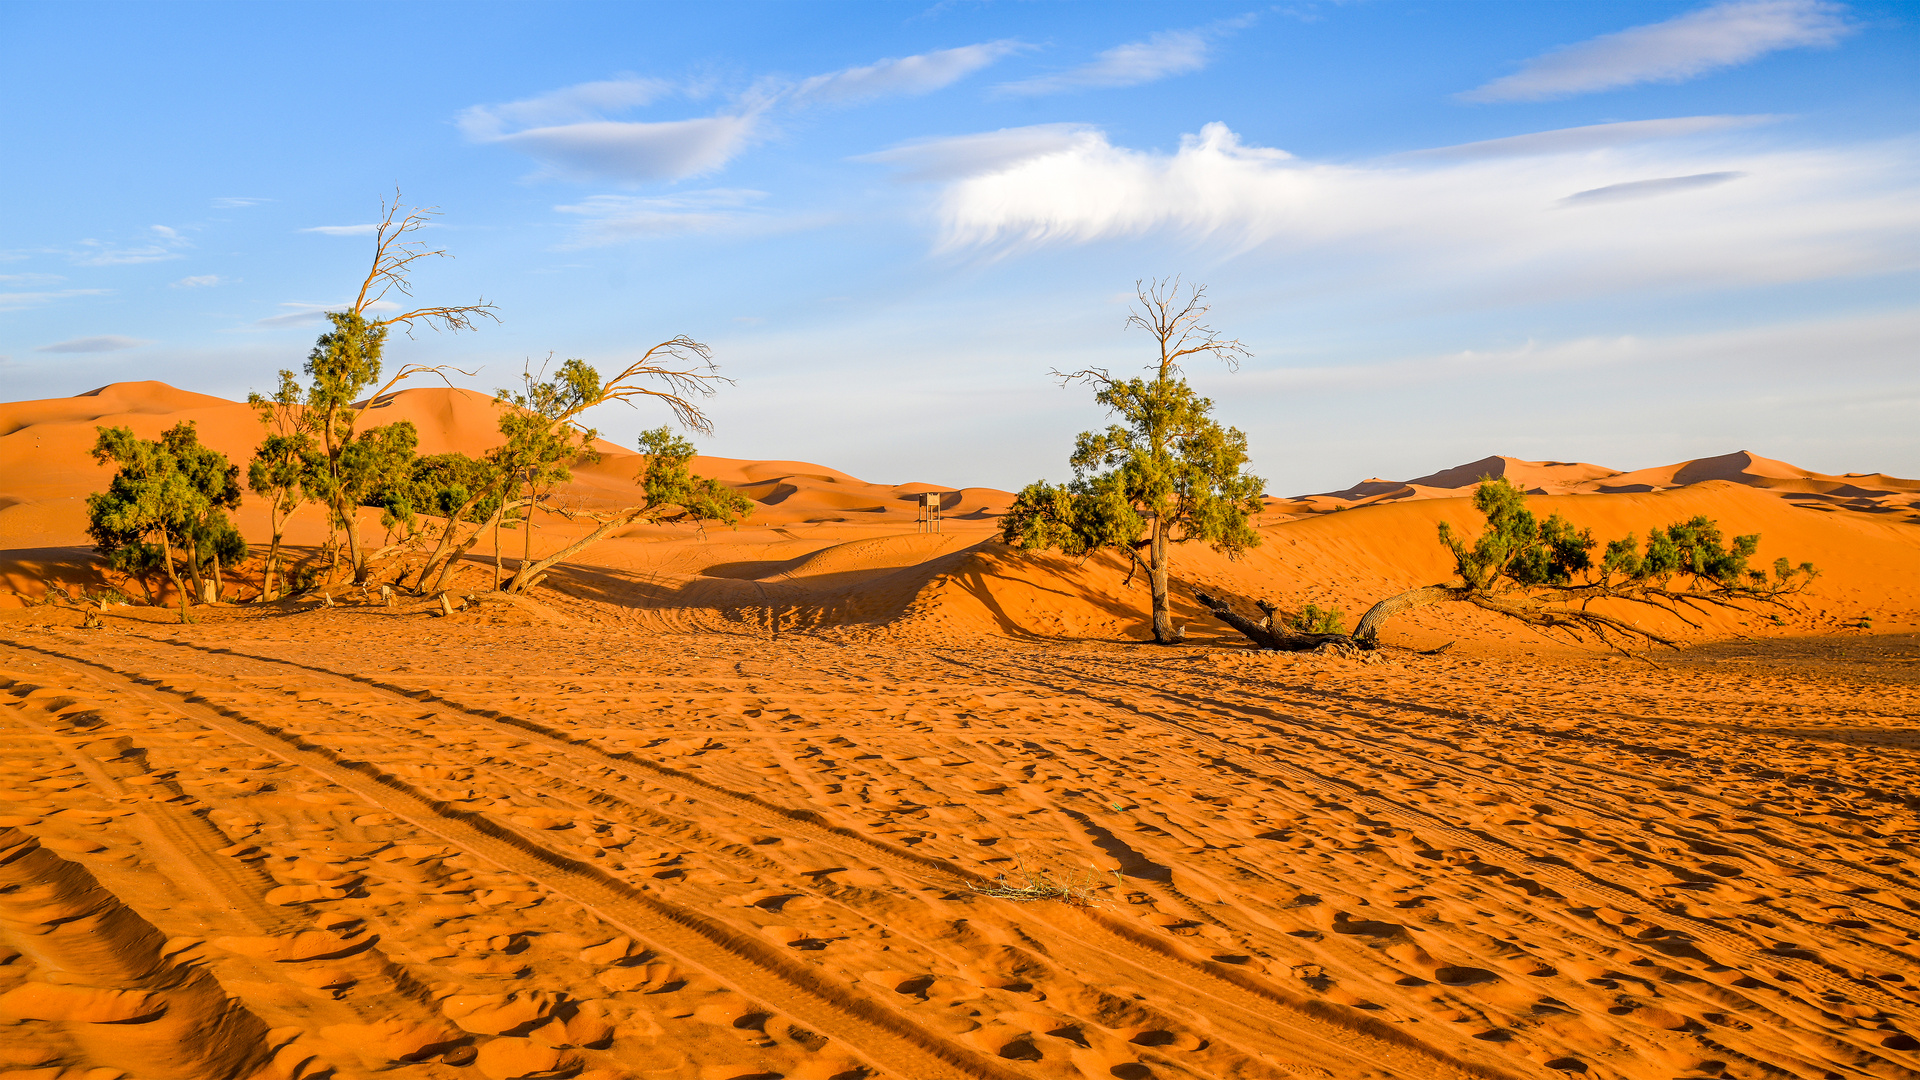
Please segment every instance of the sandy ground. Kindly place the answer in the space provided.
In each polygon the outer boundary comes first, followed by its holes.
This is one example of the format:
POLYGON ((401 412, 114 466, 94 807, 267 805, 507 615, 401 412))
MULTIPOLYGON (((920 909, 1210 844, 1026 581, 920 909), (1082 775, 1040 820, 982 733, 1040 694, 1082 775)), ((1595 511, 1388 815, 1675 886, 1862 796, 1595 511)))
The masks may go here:
MULTIPOLYGON (((1602 539, 1703 514, 1824 572, 1791 608, 1678 619, 1634 613, 1694 647, 1642 658, 1542 635, 1457 605, 1420 609, 1390 624, 1387 649, 1360 657, 1258 654, 1193 604, 1192 591, 1346 610, 1448 575, 1436 524, 1472 525, 1459 466, 1341 511, 1275 500, 1245 558, 1180 548, 1173 592, 1189 646, 1146 647, 1145 587, 1117 559, 1022 555, 992 541, 1004 491, 946 492, 942 533, 915 531, 920 484, 878 485, 804 462, 697 462, 757 500, 740 530, 635 527, 558 568, 529 599, 496 599, 487 544, 461 566, 448 617, 433 600, 335 587, 322 599, 196 607, 192 625, 162 607, 108 606, 96 630, 47 593, 101 584, 78 526, 80 499, 106 476, 84 459, 94 422, 129 423, 148 436, 186 415, 242 452, 258 427, 234 404, 145 383, 0 410, 0 590, 0 683, 0 1080, 196 1080, 394 1077, 755 1080, 1384 1077, 1920 1078, 1920 528, 1908 521, 1910 482, 1868 474, 1826 479, 1748 454, 1630 474, 1585 465, 1488 459, 1602 539)), ((484 447, 484 399, 423 391, 387 406, 421 424, 423 451, 484 447)), ((561 494, 585 507, 624 498, 636 462, 610 453, 561 494)), ((553 520, 506 539, 503 566, 565 544, 577 527, 553 520)), ((303 555, 321 534, 309 509, 289 535, 303 555)), ((251 564, 228 578, 230 600, 258 590, 251 564)))
MULTIPOLYGON (((225 613, 188 627, 116 615, 98 632, 68 628, 43 610, 12 615, 0 651, 6 827, 81 867, 160 936, 172 963, 211 974, 279 1048, 272 1070, 415 1076, 902 1077, 1920 1076, 1920 892, 1914 877, 1920 645, 1913 636, 1753 643, 1659 667, 1635 660, 1393 654, 1382 662, 1094 643, 903 647, 788 634, 664 634, 582 623, 449 622, 409 608, 344 606, 295 614, 225 613), (1079 901, 1009 899, 1033 876, 1074 890, 1079 901)), ((95 1023, 54 1016, 0 1026, 7 1066, 103 1065, 146 1076, 95 1023)), ((0 967, 0 1011, 46 973, 24 957, 0 967)), ((0 894, 0 927, 19 926, 21 906, 0 894)), ((61 982, 101 987, 105 976, 69 968, 61 982)))

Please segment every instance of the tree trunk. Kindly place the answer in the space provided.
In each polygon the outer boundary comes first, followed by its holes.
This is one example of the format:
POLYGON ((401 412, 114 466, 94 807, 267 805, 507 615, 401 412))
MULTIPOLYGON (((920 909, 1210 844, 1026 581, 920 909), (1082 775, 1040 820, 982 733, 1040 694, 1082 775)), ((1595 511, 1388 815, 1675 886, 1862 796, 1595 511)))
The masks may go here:
POLYGON ((513 507, 503 499, 501 505, 488 523, 484 524, 448 555, 441 569, 440 574, 433 587, 426 591, 430 593, 436 593, 444 590, 451 576, 456 563, 478 540, 491 527, 496 527, 506 511, 513 507))
POLYGON ((604 522, 591 533, 536 563, 524 563, 504 588, 511 593, 525 592, 548 569, 603 538, 615 529, 630 524, 645 513, 645 508, 639 507, 620 513, 604 522))
MULTIPOLYGON (((432 573, 442 557, 450 548, 465 514, 469 512, 491 492, 492 488, 482 488, 451 513, 436 548, 421 569, 415 588, 416 594, 425 595, 428 591, 425 586, 428 575, 432 573)), ((475 535, 485 531, 486 526, 482 524, 475 535)))
POLYGON ((189 577, 193 585, 193 596, 196 602, 205 604, 206 587, 203 575, 200 568, 200 555, 199 544, 197 538, 191 541, 191 546, 187 549, 189 577))
POLYGON ((1352 636, 1357 641, 1372 642, 1376 640, 1380 628, 1391 617, 1405 611, 1443 601, 1465 599, 1469 590, 1445 585, 1431 585, 1406 591, 1378 602, 1363 615, 1352 636))
POLYGON ((1296 632, 1274 624, 1271 617, 1259 622, 1233 612, 1226 602, 1203 593, 1195 592, 1195 599, 1210 611, 1214 616, 1252 641, 1260 648, 1281 651, 1303 651, 1328 643, 1344 643, 1353 640, 1343 634, 1323 634, 1296 632))
POLYGON ((364 551, 360 533, 359 507, 355 505, 346 508, 344 522, 353 584, 363 584, 365 579, 364 551))
POLYGON ((222 588, 222 564, 216 552, 211 559, 211 572, 206 586, 204 603, 217 603, 221 600, 222 588))
POLYGON ((173 554, 169 538, 163 528, 160 532, 162 541, 164 566, 168 577, 180 598, 180 612, 182 623, 187 620, 187 593, 180 581, 174 566, 173 554))
POLYGON ((1175 644, 1176 640, 1171 621, 1169 590, 1169 555, 1165 514, 1156 514, 1154 518, 1149 568, 1151 593, 1152 625, 1155 643, 1164 645, 1175 644))
POLYGON ((263 583, 261 597, 261 603, 274 601, 274 581, 278 575, 278 563, 283 534, 283 524, 276 514, 270 514, 271 539, 263 573, 263 583))

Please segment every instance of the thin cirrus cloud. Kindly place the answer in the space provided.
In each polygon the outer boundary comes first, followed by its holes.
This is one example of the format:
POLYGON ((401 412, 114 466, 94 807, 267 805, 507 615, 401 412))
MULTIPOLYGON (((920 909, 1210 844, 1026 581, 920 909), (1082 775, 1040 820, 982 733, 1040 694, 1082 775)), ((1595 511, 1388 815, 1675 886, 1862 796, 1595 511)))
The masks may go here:
POLYGON ((1680 176, 1648 179, 1619 183, 1573 193, 1560 200, 1562 206, 1575 206, 1647 198, 1702 188, 1715 186, 1745 177, 1746 173, 1735 171, 1723 171, 1680 176))
POLYGON ((1407 152, 1395 156, 1409 160, 1462 160, 1522 157, 1599 150, 1648 141, 1735 130, 1775 122, 1779 117, 1763 114, 1747 115, 1713 115, 1616 122, 1568 128, 1407 152))
POLYGON ((137 348, 152 344, 151 340, 114 335, 106 335, 71 339, 37 348, 36 352, 63 354, 87 354, 113 352, 137 348))
POLYGON ((170 287, 175 288, 197 288, 217 286, 224 283, 225 279, 218 275, 193 275, 171 282, 170 287))
POLYGON ((455 123, 470 141, 504 146, 520 151, 542 164, 545 174, 583 180, 606 179, 627 183, 682 179, 718 169, 745 147, 753 134, 765 102, 753 101, 734 113, 671 121, 633 121, 607 118, 675 94, 674 86, 661 80, 630 76, 617 79, 585 83, 505 104, 473 106, 462 112, 455 123))
POLYGON ((567 247, 586 248, 694 234, 725 235, 759 234, 803 228, 815 222, 808 219, 776 216, 754 208, 767 197, 765 192, 742 189, 709 189, 656 196, 596 195, 574 204, 555 206, 555 211, 576 218, 567 247))
POLYGON ((856 161, 893 165, 903 170, 898 177, 906 181, 941 181, 987 173, 1104 138, 1094 126, 1076 123, 1058 123, 1020 127, 960 136, 916 139, 885 150, 855 157, 856 161))
POLYGON ((105 295, 112 290, 94 288, 50 291, 16 292, 0 292, 0 311, 12 311, 23 310, 46 305, 67 299, 84 296, 105 295))
POLYGON ((1394 278, 1426 290, 1474 291, 1490 302, 1512 302, 1515 297, 1657 287, 1716 287, 1920 268, 1920 142, 1906 140, 1813 150, 1733 149, 1664 138, 1609 149, 1512 158, 1342 163, 1305 161, 1280 150, 1248 146, 1223 124, 1209 124, 1171 154, 1114 146, 1100 130, 1041 131, 1029 155, 1012 161, 1004 152, 1014 133, 1002 132, 987 143, 922 143, 889 151, 890 163, 910 170, 930 161, 941 175, 935 200, 941 231, 935 250, 998 257, 1022 249, 1155 236, 1221 257, 1275 255, 1329 280, 1394 278), (967 149, 979 150, 975 172, 962 174, 967 149), (1579 214, 1542 214, 1569 205, 1592 206, 1579 214))
POLYGON ((1009 39, 935 51, 819 75, 784 88, 765 81, 713 115, 676 120, 644 121, 620 118, 622 114, 673 95, 690 96, 684 89, 662 80, 632 76, 581 84, 507 104, 474 106, 462 112, 455 123, 470 141, 513 148, 540 163, 544 175, 580 180, 607 180, 628 184, 686 179, 716 172, 756 141, 769 110, 784 101, 790 105, 852 103, 893 95, 918 95, 941 89, 1026 46, 1009 39))
POLYGON ((215 209, 231 209, 244 208, 275 201, 271 199, 256 197, 218 197, 211 200, 211 207, 215 209))
POLYGON ((1517 72, 1458 95, 1463 100, 1479 102, 1540 101, 1649 83, 1681 82, 1786 49, 1832 45, 1851 30, 1839 5, 1815 0, 1730 0, 1662 22, 1639 26, 1561 48, 1531 59, 1517 72))
POLYGON ((305 233, 313 233, 332 236, 350 236, 371 235, 379 230, 379 223, 366 223, 364 224, 319 226, 303 228, 297 231, 305 233))
POLYGON ((1210 60, 1210 33, 1245 25, 1245 19, 1211 29, 1160 31, 1141 41, 1124 44, 1100 53, 1092 62, 1058 73, 1009 82, 995 87, 995 93, 1010 96, 1040 96, 1080 90, 1129 87, 1202 70, 1210 60))
POLYGON ((1002 40, 919 54, 899 59, 886 59, 871 65, 847 69, 805 79, 794 88, 793 97, 800 101, 850 102, 894 95, 920 95, 942 89, 1012 53, 1024 50, 1027 46, 1015 40, 1002 40))
MULTIPOLYGON (((348 302, 325 303, 320 304, 304 302, 284 302, 279 305, 283 310, 280 314, 261 318, 251 324, 252 329, 268 330, 315 325, 324 321, 327 312, 346 310, 349 306, 348 302)), ((399 305, 391 301, 379 300, 367 305, 368 311, 387 311, 400 309, 399 305)))
POLYGON ((170 260, 185 257, 181 249, 193 246, 176 230, 167 226, 155 225, 147 228, 145 243, 117 244, 96 239, 80 240, 77 251, 68 252, 70 260, 79 265, 98 267, 139 264, 170 260))

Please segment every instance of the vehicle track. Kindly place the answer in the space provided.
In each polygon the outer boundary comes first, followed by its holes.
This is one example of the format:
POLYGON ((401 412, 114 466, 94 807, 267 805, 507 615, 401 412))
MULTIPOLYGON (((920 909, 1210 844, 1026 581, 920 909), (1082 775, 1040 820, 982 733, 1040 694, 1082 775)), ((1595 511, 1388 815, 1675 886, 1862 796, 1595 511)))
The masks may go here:
MULTIPOLYGON (((1376 1062, 1400 1075, 1453 1075, 1495 1078, 1506 1075, 1500 1070, 1463 1062, 1386 1024, 1313 1000, 1298 997, 1226 965, 1197 962, 1112 916, 1058 906, 1028 906, 1021 912, 1115 958, 1242 1012, 1269 1026, 1278 1023, 1322 1048, 1324 1056, 1376 1062)), ((574 782, 620 797, 595 775, 604 770, 713 803, 740 817, 944 888, 988 885, 987 879, 944 860, 909 852, 829 823, 813 811, 792 809, 721 787, 628 753, 612 754, 541 724, 497 711, 468 707, 434 692, 417 690, 384 680, 277 657, 171 639, 148 639, 161 644, 221 658, 284 667, 369 688, 389 700, 416 708, 425 703, 442 715, 546 747, 583 767, 574 782)), ((581 868, 624 889, 632 888, 583 863, 581 868)), ((516 837, 523 846, 537 843, 529 838, 516 837)), ((550 852, 557 859, 574 862, 572 857, 550 852)), ((491 831, 503 827, 478 819, 491 831)), ((381 783, 405 784, 389 777, 381 783)), ((635 934, 652 941, 652 933, 635 934)))
POLYGON ((31 645, 13 644, 8 647, 40 653, 75 675, 122 689, 327 779, 385 811, 501 869, 530 878, 624 932, 655 947, 694 969, 704 971, 848 1048, 877 1069, 916 1080, 1014 1080, 1022 1075, 923 1029, 851 988, 830 986, 810 969, 690 912, 639 891, 593 867, 542 846, 473 814, 418 793, 402 780, 254 720, 239 716, 178 690, 151 688, 101 662, 31 645))
MULTIPOLYGON (((1523 845, 1483 832, 1467 829, 1432 814, 1369 795, 1356 784, 1324 776, 1300 765, 1253 753, 1196 724, 1187 723, 1122 698, 1107 696, 1062 682, 1043 672, 1021 675, 1002 669, 999 675, 1045 686, 1055 693, 1086 697, 1137 716, 1162 729, 1211 744, 1219 755, 1256 776, 1280 775, 1329 795, 1370 800, 1369 813, 1445 839, 1493 863, 1516 860, 1526 866, 1526 876, 1549 883, 1568 897, 1580 897, 1604 906, 1648 902, 1623 886, 1535 858, 1523 845)), ((1711 923, 1668 910, 1662 916, 1723 951, 1722 955, 1758 970, 1782 970, 1807 983, 1854 996, 1900 1017, 1917 1017, 1913 1005, 1861 980, 1837 977, 1819 964, 1775 952, 1762 954, 1737 935, 1711 923)), ((1203 704, 1210 712, 1244 722, 1243 710, 1228 702, 1180 702, 1184 705, 1203 704)), ((978 671, 982 665, 948 658, 949 662, 978 671)), ((1152 695, 1165 696, 1151 687, 1139 687, 1152 695)))

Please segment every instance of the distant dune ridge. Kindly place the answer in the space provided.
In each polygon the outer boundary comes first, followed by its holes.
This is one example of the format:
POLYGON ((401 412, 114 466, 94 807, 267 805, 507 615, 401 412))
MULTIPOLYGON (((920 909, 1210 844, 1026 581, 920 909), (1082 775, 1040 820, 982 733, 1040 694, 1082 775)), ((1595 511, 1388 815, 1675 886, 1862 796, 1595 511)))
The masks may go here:
MULTIPOLYGON (((1084 561, 1011 552, 991 542, 1012 494, 995 488, 872 483, 815 463, 698 457, 692 468, 747 493, 757 505, 738 530, 634 525, 586 551, 549 581, 584 604, 674 626, 858 627, 933 641, 988 635, 1125 638, 1142 624, 1141 582, 1111 553, 1084 561), (922 537, 914 530, 921 494, 941 491, 943 535, 922 537)), ((1881 628, 1920 620, 1920 482, 1873 473, 1825 475, 1744 451, 1631 472, 1590 464, 1493 456, 1405 481, 1366 480, 1343 491, 1268 500, 1261 547, 1232 562, 1200 545, 1183 546, 1175 562, 1176 589, 1195 640, 1233 640, 1188 598, 1195 587, 1233 597, 1340 606, 1351 618, 1385 594, 1444 579, 1451 570, 1433 530, 1442 519, 1475 531, 1477 519, 1465 500, 1482 476, 1507 478, 1605 539, 1706 513, 1730 533, 1761 532, 1761 559, 1811 560, 1822 568, 1803 618, 1778 625, 1732 614, 1673 629, 1694 637, 1841 627, 1868 616, 1881 628)), ((96 580, 85 531, 85 495, 103 488, 112 472, 88 457, 97 425, 125 425, 149 439, 182 419, 196 422, 202 440, 244 466, 263 431, 249 406, 151 381, 113 384, 75 397, 0 405, 0 605, 43 594, 46 580, 96 580)), ((443 387, 404 390, 374 405, 361 427, 410 419, 420 431, 419 453, 483 453, 500 441, 489 395, 443 387)), ((630 506, 642 460, 627 448, 602 440, 600 462, 579 466, 555 495, 565 505, 587 509, 630 506)), ((1435 609, 1394 625, 1412 640, 1469 634, 1489 641, 1522 639, 1490 617, 1435 609)), ((305 506, 291 520, 288 543, 317 546, 327 534, 319 509, 305 506)), ((554 550, 581 527, 547 514, 530 539, 534 553, 554 550)), ((237 517, 249 541, 265 543, 268 523, 259 499, 250 496, 237 517)), ((467 589, 491 580, 492 544, 482 541, 469 556, 467 589)), ((501 539, 509 567, 528 539, 514 531, 501 539)), ((377 511, 365 510, 364 533, 378 541, 377 511)))
POLYGON ((1907 521, 1920 521, 1920 482, 1876 473, 1821 474, 1743 450, 1728 454, 1626 472, 1587 463, 1525 460, 1497 455, 1406 481, 1368 479, 1343 490, 1271 501, 1270 508, 1293 513, 1320 513, 1412 499, 1458 497, 1469 492, 1483 478, 1505 479, 1535 495, 1624 494, 1663 491, 1716 480, 1760 488, 1812 509, 1842 509, 1895 516, 1907 521))

